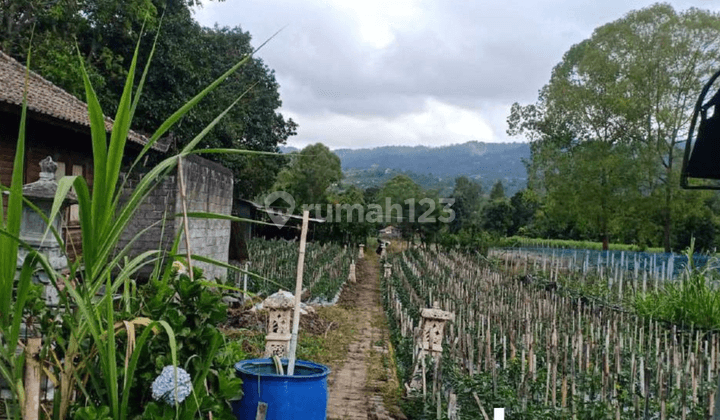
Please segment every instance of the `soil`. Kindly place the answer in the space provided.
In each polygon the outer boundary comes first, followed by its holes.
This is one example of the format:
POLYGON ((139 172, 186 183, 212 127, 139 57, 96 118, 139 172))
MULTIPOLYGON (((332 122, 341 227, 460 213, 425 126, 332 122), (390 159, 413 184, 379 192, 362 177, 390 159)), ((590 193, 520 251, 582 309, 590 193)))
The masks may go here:
MULTIPOLYGON (((379 258, 374 252, 367 252, 365 258, 357 261, 357 283, 346 283, 336 305, 338 309, 320 308, 301 317, 300 326, 301 333, 325 337, 325 347, 321 349, 327 360, 315 360, 331 367, 332 371, 328 379, 329 396, 327 418, 331 420, 359 419, 366 420, 405 419, 397 404, 400 388, 396 379, 395 366, 390 347, 389 333, 380 295, 379 258)), ((228 321, 221 327, 227 334, 256 338, 256 340, 245 340, 248 354, 260 357, 262 349, 261 337, 266 329, 267 321, 267 311, 249 311, 250 305, 228 308, 228 321)))
POLYGON ((378 370, 387 370, 382 365, 382 359, 375 356, 379 354, 388 355, 389 335, 382 306, 380 291, 379 262, 376 254, 369 254, 363 259, 357 261, 357 283, 347 283, 337 304, 355 313, 356 327, 355 341, 350 344, 346 361, 340 369, 331 373, 329 380, 329 397, 327 418, 331 420, 336 419, 346 419, 355 420, 403 418, 399 410, 393 407, 390 411, 397 413, 393 418, 385 407, 388 402, 385 390, 395 391, 398 387, 393 375, 387 372, 377 373, 378 370))
MULTIPOLYGON (((228 316, 227 321, 221 326, 226 329, 237 329, 244 328, 256 331, 266 332, 267 326, 267 311, 251 311, 246 308, 238 307, 228 309, 228 316)), ((314 335, 322 335, 339 327, 337 323, 322 317, 315 312, 310 312, 301 316, 300 321, 300 330, 314 335)))

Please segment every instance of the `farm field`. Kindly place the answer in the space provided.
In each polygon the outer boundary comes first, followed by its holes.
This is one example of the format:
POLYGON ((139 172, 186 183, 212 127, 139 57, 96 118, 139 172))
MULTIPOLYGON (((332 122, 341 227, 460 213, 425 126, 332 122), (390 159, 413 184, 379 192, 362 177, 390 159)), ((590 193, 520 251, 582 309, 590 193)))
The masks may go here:
MULTIPOLYGON (((295 287, 298 255, 298 243, 294 241, 253 239, 248 243, 249 253, 249 271, 258 275, 262 278, 248 276, 248 292, 267 296, 278 291, 279 288, 293 292, 295 287)), ((320 303, 335 303, 339 297, 339 293, 349 274, 349 268, 353 258, 353 248, 343 247, 336 244, 324 244, 308 243, 306 251, 306 264, 304 276, 304 300, 320 303)), ((235 282, 242 287, 242 281, 239 275, 235 282)))
MULTIPOLYGON (((311 360, 329 366, 332 371, 328 379, 328 419, 364 419, 371 415, 394 413, 392 418, 403 418, 397 404, 400 394, 390 350, 389 328, 381 303, 378 269, 378 259, 376 253, 367 253, 364 259, 357 259, 357 282, 344 282, 347 278, 347 270, 340 270, 342 278, 332 284, 344 284, 334 292, 338 297, 331 306, 325 301, 301 316, 300 323, 298 357, 303 360, 311 360)), ((273 283, 255 282, 259 293, 272 293, 275 281, 283 283, 287 265, 291 265, 292 283, 298 254, 297 242, 267 241, 256 239, 251 244, 252 267, 259 267, 259 272, 269 276, 273 283)), ((250 305, 230 307, 227 320, 221 328, 228 338, 242 341, 251 358, 263 357, 267 318, 267 312, 250 310, 250 305)), ((334 277, 332 266, 328 267, 328 261, 335 261, 330 251, 340 251, 343 258, 357 257, 357 251, 333 246, 307 243, 304 278, 309 282, 317 278, 334 277)), ((315 297, 308 295, 302 300, 308 302, 316 301, 315 297)))
POLYGON ((0 8, 0 372, 0 420, 167 420, 171 419, 486 420, 720 420, 720 58, 720 2, 598 2, 573 8, 562 2, 295 2, 288 8, 265 2, 59 1, 6 0, 0 8))
MULTIPOLYGON (((455 314, 455 320, 446 326, 442 364, 437 378, 427 371, 427 389, 437 390, 445 412, 451 394, 456 394, 458 415, 462 418, 483 418, 483 411, 491 413, 493 407, 507 407, 508 418, 647 419, 705 419, 712 415, 715 403, 720 344, 717 331, 700 330, 691 325, 674 325, 637 316, 623 303, 642 291, 644 278, 646 288, 656 287, 657 281, 641 271, 634 277, 634 269, 621 273, 620 268, 582 271, 583 264, 576 264, 580 277, 604 287, 571 289, 563 279, 573 268, 563 264, 559 258, 534 258, 520 254, 501 260, 452 252, 446 253, 415 248, 390 257, 394 273, 383 283, 386 309, 391 322, 401 375, 406 382, 412 374, 414 331, 420 324, 420 311, 437 301, 440 307, 455 314), (593 290, 605 292, 594 297, 593 290), (625 284, 617 280, 625 275, 625 284)), ((420 403, 408 409, 435 412, 437 405, 420 403)), ((625 255, 622 261, 635 260, 634 256, 625 255)), ((437 402, 437 395, 432 395, 425 400, 437 402)))

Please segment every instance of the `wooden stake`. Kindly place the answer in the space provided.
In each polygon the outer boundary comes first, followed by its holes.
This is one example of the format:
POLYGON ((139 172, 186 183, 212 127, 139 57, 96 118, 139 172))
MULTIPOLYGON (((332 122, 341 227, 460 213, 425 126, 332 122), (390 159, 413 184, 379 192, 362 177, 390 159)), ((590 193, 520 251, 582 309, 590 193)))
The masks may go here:
POLYGON ((289 349, 288 376, 294 375, 294 371, 296 359, 296 355, 298 336, 300 313, 301 296, 302 292, 303 275, 305 251, 309 217, 309 211, 304 209, 301 234, 300 247, 298 259, 296 284, 295 295, 295 303, 293 321, 293 326, 289 349))
POLYGON ((29 338, 25 347, 26 359, 25 379, 24 384, 26 396, 23 417, 26 420, 37 420, 39 417, 40 394, 41 367, 38 358, 42 345, 42 338, 29 338))
POLYGON ((257 408, 255 420, 265 420, 266 418, 267 411, 268 407, 268 404, 264 402, 259 402, 257 408))
POLYGON ((421 350, 421 356, 422 378, 422 382, 423 400, 425 401, 427 396, 427 392, 426 373, 426 367, 425 356, 423 352, 421 350))
POLYGON ((245 267, 245 273, 243 273, 243 302, 244 304, 247 299, 248 295, 247 294, 247 284, 248 276, 247 271, 249 271, 250 262, 246 262, 245 267))
POLYGON ((192 282, 194 277, 192 264, 189 229, 189 222, 187 214, 186 191, 182 166, 182 158, 178 157, 178 177, 180 188, 181 201, 183 213, 183 220, 186 248, 189 277, 192 282))
POLYGON ((484 420, 490 420, 481 402, 477 393, 478 392, 473 391, 473 396, 480 409, 483 416, 484 420))
MULTIPOLYGON (((713 415, 712 420, 720 420, 720 392, 715 391, 715 395, 714 404, 713 408, 714 408, 712 415, 713 415)), ((718 386, 720 386, 720 375, 718 375, 718 386)))

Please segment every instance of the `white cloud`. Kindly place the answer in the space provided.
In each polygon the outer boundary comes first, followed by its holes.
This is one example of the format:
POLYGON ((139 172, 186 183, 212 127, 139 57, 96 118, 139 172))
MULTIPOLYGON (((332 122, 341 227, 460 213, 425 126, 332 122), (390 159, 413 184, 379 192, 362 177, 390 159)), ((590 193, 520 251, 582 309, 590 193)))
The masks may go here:
MULTIPOLYGON (((528 103, 536 100, 538 90, 548 81, 551 70, 571 46, 590 36, 596 27, 619 18, 630 11, 652 5, 656 0, 476 0, 457 2, 434 0, 242 0, 226 0, 222 2, 206 1, 195 17, 202 25, 240 26, 252 34, 255 46, 286 24, 286 29, 258 54, 276 72, 283 104, 282 112, 299 122, 298 135, 289 142, 295 145, 322 142, 333 148, 373 146, 395 144, 449 144, 468 140, 511 141, 505 134, 507 114, 513 102, 528 103)), ((713 0, 672 0, 677 11, 693 6, 720 11, 720 2, 713 0)))
POLYGON ((409 0, 397 0, 391 1, 381 0, 348 1, 340 0, 334 0, 334 4, 340 7, 345 8, 356 18, 359 29, 360 39, 365 43, 377 49, 387 48, 395 39, 395 33, 399 30, 406 30, 411 26, 411 22, 419 23, 423 17, 423 13, 420 7, 419 1, 409 0))
POLYGON ((491 141, 495 138, 494 130, 478 108, 474 110, 442 103, 432 98, 427 98, 422 109, 393 118, 375 116, 369 117, 356 116, 333 113, 307 114, 297 114, 289 110, 287 114, 299 123, 304 130, 304 136, 292 139, 288 144, 300 148, 313 143, 322 142, 336 148, 349 148, 376 147, 390 144, 438 146, 464 142, 472 140, 491 141))

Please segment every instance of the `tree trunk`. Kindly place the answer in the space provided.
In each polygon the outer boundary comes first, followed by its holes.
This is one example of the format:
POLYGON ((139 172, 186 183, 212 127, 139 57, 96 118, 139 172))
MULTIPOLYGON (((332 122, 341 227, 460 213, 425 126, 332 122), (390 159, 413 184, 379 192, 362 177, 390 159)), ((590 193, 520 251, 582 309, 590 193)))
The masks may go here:
POLYGON ((665 188, 665 200, 663 212, 664 229, 663 240, 664 252, 668 253, 671 252, 671 218, 672 220, 671 213, 672 189, 671 182, 674 182, 672 175, 672 165, 667 170, 667 180, 665 188))
POLYGON ((609 248, 609 238, 608 234, 603 234, 602 243, 602 249, 603 251, 607 251, 609 248))
POLYGON ((664 222, 664 231, 663 240, 664 252, 668 253, 671 252, 670 236, 671 234, 671 221, 670 212, 667 206, 664 212, 665 213, 664 222))

